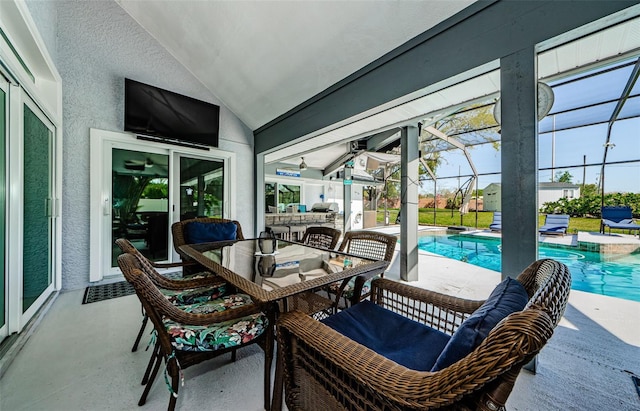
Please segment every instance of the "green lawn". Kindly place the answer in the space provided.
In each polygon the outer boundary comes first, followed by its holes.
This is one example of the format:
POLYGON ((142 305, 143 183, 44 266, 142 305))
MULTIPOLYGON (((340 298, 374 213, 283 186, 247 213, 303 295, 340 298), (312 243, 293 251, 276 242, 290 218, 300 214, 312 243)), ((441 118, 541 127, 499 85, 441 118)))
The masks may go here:
MULTIPOLYGON (((476 213, 472 212, 463 216, 462 223, 459 212, 454 210, 452 217, 451 210, 441 209, 436 209, 436 225, 441 226, 464 226, 469 227, 488 228, 493 219, 493 212, 477 212, 477 226, 476 223, 476 213)), ((600 228, 600 218, 571 217, 570 220, 568 232, 573 233, 577 231, 585 231, 598 232, 600 228)), ((426 225, 434 225, 434 209, 419 209, 419 223, 426 225)), ((389 209, 390 216, 389 223, 393 224, 399 211, 398 209, 389 209)), ((384 210, 378 210, 377 217, 378 223, 384 223, 384 210)), ((543 226, 545 218, 544 214, 540 214, 539 219, 539 226, 543 226)))

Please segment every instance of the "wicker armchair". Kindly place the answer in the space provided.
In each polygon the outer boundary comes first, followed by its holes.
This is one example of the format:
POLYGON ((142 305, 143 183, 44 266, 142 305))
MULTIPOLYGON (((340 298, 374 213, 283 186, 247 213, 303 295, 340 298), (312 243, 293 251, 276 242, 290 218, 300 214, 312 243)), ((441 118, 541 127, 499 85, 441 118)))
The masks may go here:
MULTIPOLYGON (((503 409, 521 368, 537 354, 551 336, 565 309, 570 291, 571 277, 566 265, 551 260, 540 260, 529 266, 517 279, 524 287, 529 299, 524 309, 513 313, 498 323, 476 349, 458 361, 438 371, 416 371, 398 364, 355 342, 321 323, 299 312, 285 313, 278 322, 278 344, 284 366, 286 402, 289 409, 319 410, 332 409, 367 410, 422 410, 433 409, 494 410, 503 409)), ((459 299, 384 279, 374 280, 371 301, 380 306, 450 335, 484 302, 459 299)))
MULTIPOLYGON (((189 290, 201 288, 209 289, 212 293, 221 294, 232 291, 232 288, 220 277, 208 272, 193 274, 187 278, 180 280, 173 280, 163 276, 156 271, 155 268, 165 268, 178 267, 193 264, 189 263, 156 263, 148 259, 127 239, 121 238, 115 241, 116 245, 120 248, 123 253, 130 254, 136 257, 141 267, 154 284, 161 289, 173 291, 189 290)), ((137 335, 131 351, 136 352, 141 338, 148 321, 148 317, 143 308, 142 312, 143 316, 141 327, 137 335)), ((145 381, 148 374, 148 372, 145 376, 145 381)))
MULTIPOLYGON (((363 231, 350 231, 346 232, 338 251, 362 257, 376 260, 391 261, 394 253, 397 241, 397 237, 392 235, 371 231, 361 230, 363 231)), ((356 303, 369 296, 372 276, 361 275, 351 279, 330 284, 328 288, 329 292, 336 295, 335 303, 337 308, 340 306, 341 299, 344 299, 344 306, 356 303)), ((384 276, 383 272, 380 277, 384 276)))
POLYGON ((258 343, 265 352, 264 383, 264 409, 270 409, 270 372, 273 355, 273 328, 275 317, 274 306, 252 303, 248 296, 237 295, 222 302, 210 305, 200 304, 178 307, 171 304, 144 272, 138 259, 130 254, 123 254, 118 257, 118 263, 125 277, 134 287, 137 295, 154 326, 157 340, 151 362, 153 369, 138 404, 143 406, 163 361, 166 365, 165 378, 171 378, 169 410, 175 410, 182 370, 191 366, 231 351, 234 362, 236 348, 258 343))
POLYGON ((301 241, 302 243, 313 246, 332 250, 335 249, 341 235, 341 231, 333 228, 320 226, 308 226, 301 241))
POLYGON ((183 274, 192 274, 198 271, 202 271, 202 267, 198 265, 189 257, 180 251, 180 247, 187 244, 186 228, 189 223, 195 222, 212 224, 216 224, 233 222, 236 226, 236 239, 240 240, 244 240, 241 226, 238 221, 218 218, 204 217, 198 217, 196 218, 184 220, 173 223, 171 227, 174 249, 180 256, 183 262, 187 262, 196 265, 184 267, 183 274))

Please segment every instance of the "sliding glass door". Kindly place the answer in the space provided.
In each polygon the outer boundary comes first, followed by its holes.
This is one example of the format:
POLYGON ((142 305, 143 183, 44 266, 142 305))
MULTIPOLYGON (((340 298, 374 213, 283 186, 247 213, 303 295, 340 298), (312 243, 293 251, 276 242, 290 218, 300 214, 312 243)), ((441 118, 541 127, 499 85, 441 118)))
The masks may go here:
POLYGON ((91 220, 90 281, 99 281, 108 276, 121 275, 116 262, 121 250, 114 244, 117 238, 126 238, 149 259, 155 261, 176 261, 180 258, 172 252, 171 223, 198 216, 225 218, 232 217, 229 199, 231 153, 215 150, 205 151, 140 140, 128 134, 107 132, 102 130, 91 130, 91 220))
POLYGON ((53 199, 53 169, 54 130, 52 125, 34 105, 25 103, 23 109, 24 162, 23 173, 24 198, 23 221, 23 264, 22 293, 22 312, 26 313, 40 297, 47 297, 45 291, 52 286, 53 281, 52 272, 53 219, 55 205, 53 199))
POLYGON ((179 212, 180 220, 183 220, 199 216, 216 217, 221 218, 224 214, 224 161, 198 158, 179 155, 179 161, 180 165, 179 174, 180 211, 179 212))
POLYGON ((168 259, 169 214, 169 156, 165 154, 117 148, 112 148, 111 182, 112 198, 111 240, 112 268, 117 266, 117 257, 121 251, 114 245, 117 238, 125 238, 132 242, 147 258, 156 261, 163 261, 168 259))
POLYGON ((8 280, 5 261, 5 233, 6 187, 6 149, 5 151, 6 143, 8 110, 7 97, 7 87, 8 85, 6 81, 0 81, 0 342, 8 335, 7 318, 7 282, 8 280))

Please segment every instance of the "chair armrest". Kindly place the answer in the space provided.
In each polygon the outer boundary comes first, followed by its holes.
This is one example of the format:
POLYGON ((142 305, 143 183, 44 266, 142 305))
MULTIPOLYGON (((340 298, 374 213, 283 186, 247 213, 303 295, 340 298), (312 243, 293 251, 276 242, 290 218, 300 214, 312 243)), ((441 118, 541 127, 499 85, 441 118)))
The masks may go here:
POLYGON ((127 279, 132 282, 141 301, 146 310, 146 304, 151 305, 152 310, 158 313, 161 317, 165 317, 175 322, 191 325, 206 325, 235 319, 260 312, 268 312, 271 317, 275 309, 275 304, 271 303, 256 303, 248 304, 233 308, 220 312, 201 314, 189 313, 175 306, 169 302, 147 275, 137 268, 134 268, 127 279))
POLYGON ((207 287, 213 287, 221 285, 227 282, 223 278, 215 275, 200 278, 188 279, 183 279, 173 280, 157 274, 154 277, 161 288, 169 290, 183 290, 207 287))
POLYGON ((169 319, 182 324, 195 325, 207 325, 236 319, 261 312, 269 313, 274 311, 272 304, 268 304, 254 303, 241 306, 236 308, 232 308, 219 312, 204 314, 196 314, 188 313, 168 303, 160 303, 163 307, 159 310, 169 319))
MULTIPOLYGON (((541 349, 553 332, 553 325, 548 315, 542 310, 530 309, 512 314, 496 326, 476 350, 456 363, 438 372, 424 372, 408 369, 343 336, 329 327, 297 311, 284 314, 278 322, 277 332, 278 346, 282 349, 287 404, 290 409, 314 409, 313 403, 320 409, 333 401, 339 401, 370 404, 370 408, 401 409, 413 408, 425 409, 448 405, 482 387, 494 379, 490 388, 496 387, 507 395, 491 399, 499 404, 511 393, 500 382, 501 375, 514 367, 521 367, 541 349), (302 405, 296 401, 310 401, 302 405), (299 395, 301 390, 305 390, 304 395, 299 395)), ((508 379, 507 385, 515 383, 515 379, 508 379)))
POLYGON ((186 261, 170 263, 161 263, 155 262, 150 260, 151 265, 155 268, 161 268, 159 269, 166 268, 187 267, 198 266, 199 264, 194 261, 186 261))
POLYGON ((371 301, 385 308, 450 335, 452 335, 462 322, 484 303, 484 300, 470 300, 447 295, 387 279, 382 278, 372 281, 371 301))
POLYGON ((204 314, 199 314, 189 313, 173 305, 162 295, 156 287, 147 289, 146 295, 148 302, 164 317, 178 323, 190 325, 207 325, 227 321, 262 312, 270 312, 274 311, 273 304, 261 303, 255 303, 243 305, 235 308, 231 308, 224 311, 204 314))

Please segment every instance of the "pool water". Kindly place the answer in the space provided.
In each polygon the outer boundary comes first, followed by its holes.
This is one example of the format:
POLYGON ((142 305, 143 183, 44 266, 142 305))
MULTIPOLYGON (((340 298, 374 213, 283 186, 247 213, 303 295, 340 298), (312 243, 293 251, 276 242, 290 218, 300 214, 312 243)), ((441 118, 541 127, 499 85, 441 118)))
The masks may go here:
MULTIPOLYGON (((605 255, 598 253, 539 245, 539 258, 551 258, 562 262, 568 266, 572 276, 572 289, 609 296, 631 300, 640 302, 640 253, 628 255, 605 255)), ((461 235, 424 235, 418 238, 419 249, 499 272, 501 271, 501 244, 499 239, 473 237, 461 235)))

